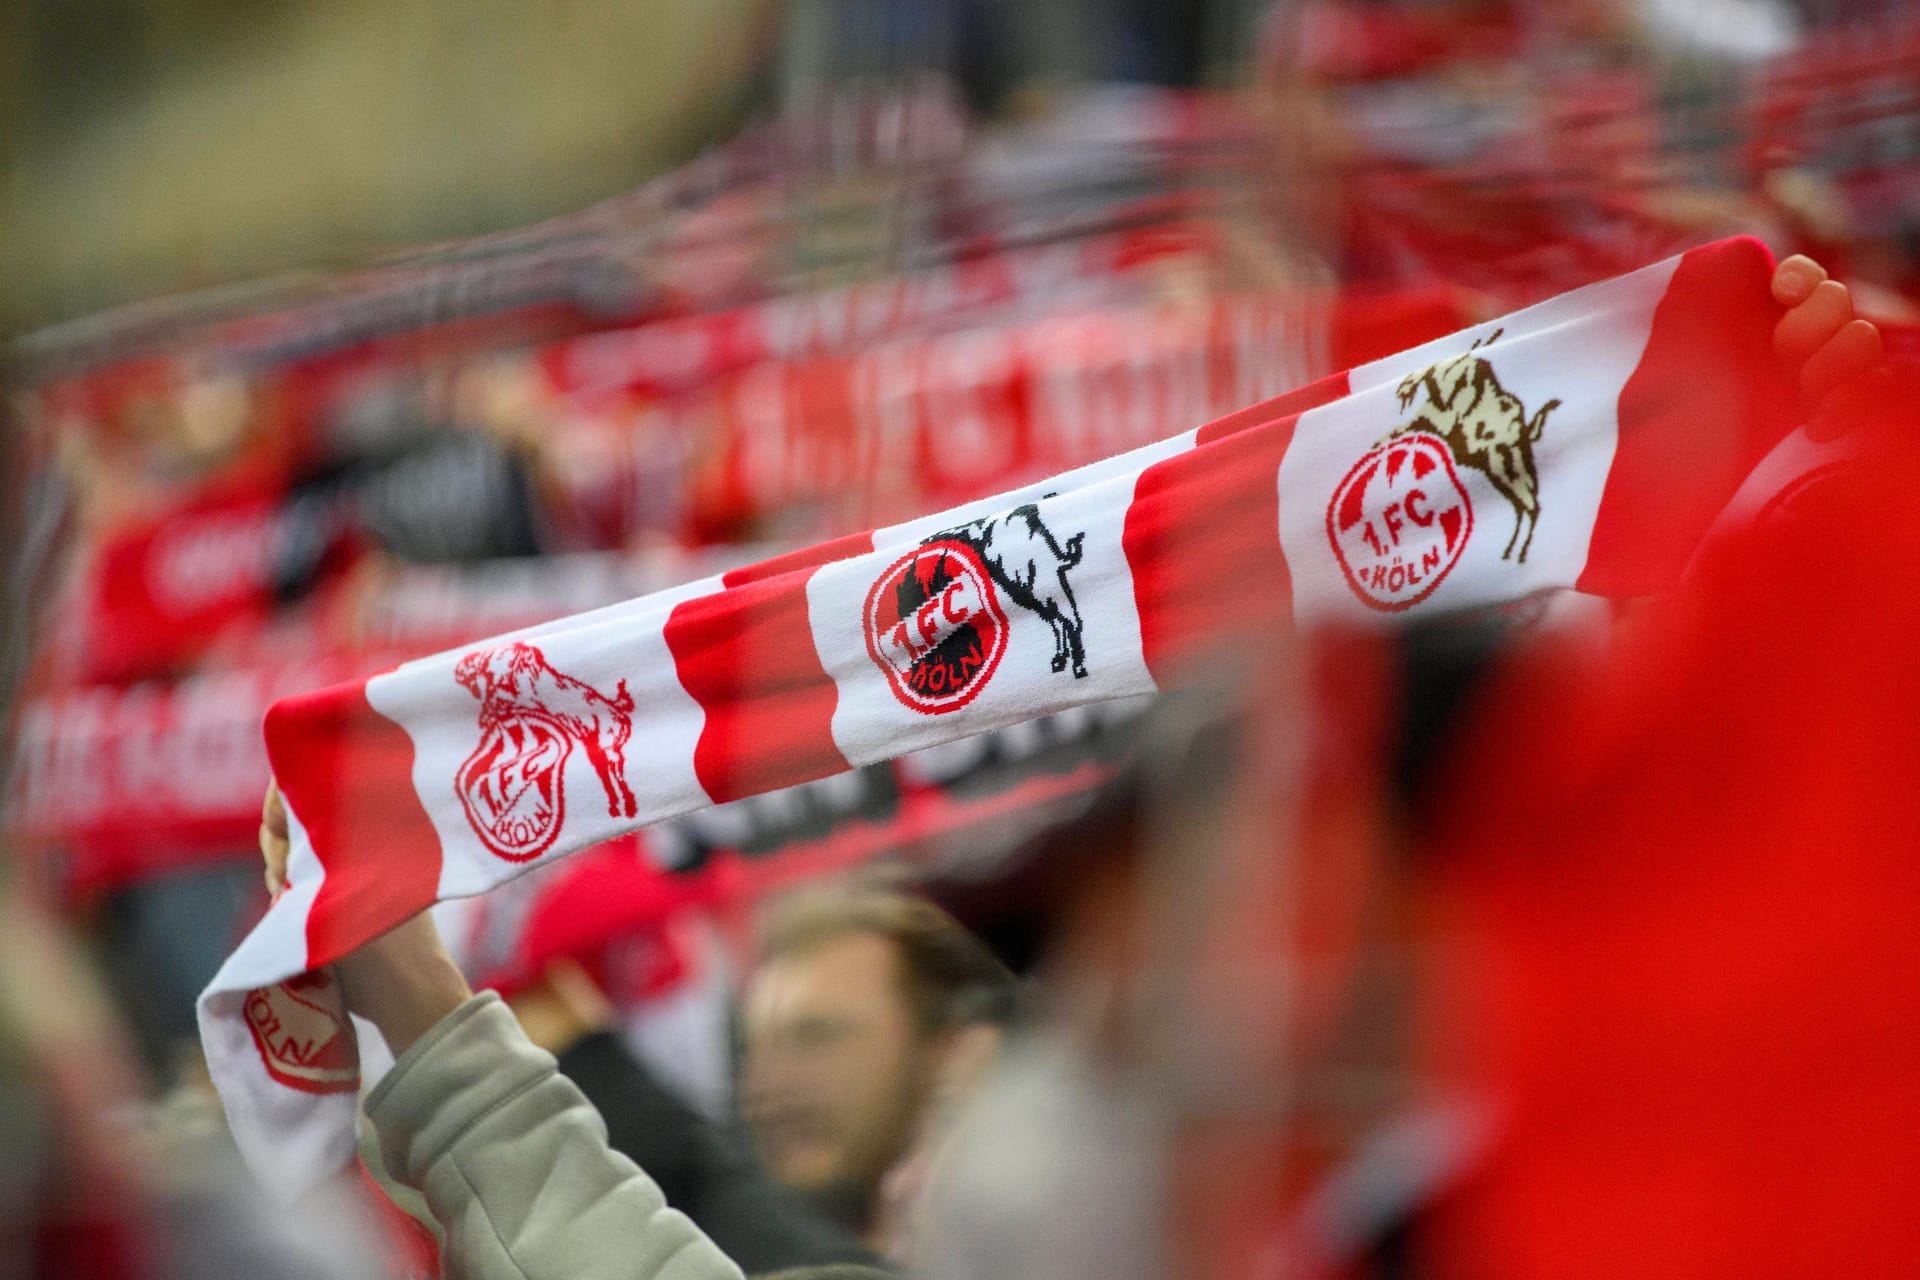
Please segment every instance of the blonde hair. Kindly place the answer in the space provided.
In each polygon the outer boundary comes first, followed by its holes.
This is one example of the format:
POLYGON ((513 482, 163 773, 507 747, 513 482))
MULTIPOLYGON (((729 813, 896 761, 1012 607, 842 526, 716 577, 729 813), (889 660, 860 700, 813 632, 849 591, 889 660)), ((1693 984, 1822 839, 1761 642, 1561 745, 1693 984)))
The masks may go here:
POLYGON ((763 961, 792 955, 849 935, 868 934, 888 940, 898 956, 905 996, 923 1033, 929 1034, 980 1022, 1004 1022, 1011 1016, 1015 977, 990 949, 943 909, 914 894, 879 887, 838 885, 798 891, 776 901, 761 923, 759 953, 763 961))

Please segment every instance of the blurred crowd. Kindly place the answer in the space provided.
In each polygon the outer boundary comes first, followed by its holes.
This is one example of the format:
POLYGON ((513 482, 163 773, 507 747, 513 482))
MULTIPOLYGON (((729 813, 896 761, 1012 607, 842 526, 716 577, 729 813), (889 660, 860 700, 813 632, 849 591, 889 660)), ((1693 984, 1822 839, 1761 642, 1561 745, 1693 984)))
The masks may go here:
POLYGON ((871 1, 786 5, 736 134, 632 190, 539 223, 63 320, 18 337, 5 364, 0 699, 9 704, 0 952, 0 1277, 754 1275, 1090 1278, 1908 1274, 1920 1249, 1908 1192, 1920 1177, 1920 997, 1902 951, 1916 900, 1913 500, 1920 307, 1920 16, 1894 0, 1355 0, 871 1), (1781 341, 1817 444, 1845 446, 1747 521, 1723 521, 1674 591, 1635 603, 1551 599, 1384 632, 1304 634, 1214 653, 1181 693, 1083 708, 680 817, 433 912, 341 967, 350 1002, 400 1057, 375 1066, 355 1175, 287 1211, 240 1167, 200 1057, 193 999, 265 905, 287 847, 259 727, 276 698, 1016 487, 1156 440, 1542 299, 1738 233, 1819 263, 1774 290, 1805 322, 1781 341), (504 1090, 457 1138, 434 1106, 504 1090), (1822 355, 1856 314, 1878 339, 1822 355))

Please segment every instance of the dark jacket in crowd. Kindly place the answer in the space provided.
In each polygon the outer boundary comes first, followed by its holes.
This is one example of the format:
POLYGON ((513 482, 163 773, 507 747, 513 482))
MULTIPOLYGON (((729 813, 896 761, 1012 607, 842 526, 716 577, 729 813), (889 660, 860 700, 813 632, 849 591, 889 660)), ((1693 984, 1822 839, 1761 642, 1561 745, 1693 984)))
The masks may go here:
POLYGON ((886 1265, 847 1229, 817 1214, 770 1178, 739 1131, 719 1125, 693 1109, 651 1074, 614 1033, 602 1032, 582 1038, 558 1057, 559 1068, 597 1108, 606 1122, 611 1147, 634 1161, 656 1181, 670 1205, 682 1211, 748 1274, 832 1263, 886 1265))

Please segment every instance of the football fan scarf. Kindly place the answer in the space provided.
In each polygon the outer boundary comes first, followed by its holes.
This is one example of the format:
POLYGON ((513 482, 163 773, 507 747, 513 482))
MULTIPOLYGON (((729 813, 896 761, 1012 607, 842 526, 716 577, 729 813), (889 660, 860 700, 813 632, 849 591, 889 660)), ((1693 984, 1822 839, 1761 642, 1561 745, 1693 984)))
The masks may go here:
POLYGON ((1794 401, 1771 364, 1770 254, 1757 241, 1732 239, 1564 296, 1021 490, 406 664, 381 675, 278 701, 265 718, 266 747, 290 814, 289 885, 200 998, 202 1041, 242 1151, 265 1179, 290 1195, 349 1162, 359 1079, 355 1039, 324 966, 439 899, 479 893, 520 873, 668 816, 802 782, 1090 702, 1149 693, 1176 682, 1183 663, 1222 634, 1493 606, 1555 588, 1621 597, 1668 586, 1741 477, 1787 427, 1779 408, 1794 401))

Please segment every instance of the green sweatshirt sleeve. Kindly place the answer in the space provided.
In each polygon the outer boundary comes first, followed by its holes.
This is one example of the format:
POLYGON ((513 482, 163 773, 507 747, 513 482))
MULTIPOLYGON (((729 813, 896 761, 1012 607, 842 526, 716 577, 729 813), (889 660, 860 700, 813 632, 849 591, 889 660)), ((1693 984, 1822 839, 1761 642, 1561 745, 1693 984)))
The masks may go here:
POLYGON ((603 1120, 575 1086, 557 1072, 553 1057, 529 1043, 499 997, 487 992, 460 1006, 407 1051, 365 1102, 379 1136, 383 1160, 396 1180, 420 1190, 445 1234, 444 1265, 451 1280, 740 1280, 740 1270, 685 1216, 668 1207, 656 1184, 634 1163, 609 1148, 603 1120))

